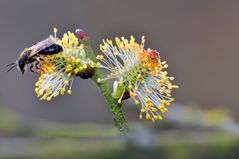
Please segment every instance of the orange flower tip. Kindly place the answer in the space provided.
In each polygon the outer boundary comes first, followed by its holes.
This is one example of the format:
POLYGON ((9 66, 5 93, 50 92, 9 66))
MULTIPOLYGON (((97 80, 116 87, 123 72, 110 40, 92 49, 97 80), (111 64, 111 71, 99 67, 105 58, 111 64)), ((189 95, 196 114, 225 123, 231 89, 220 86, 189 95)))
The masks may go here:
POLYGON ((80 29, 76 29, 75 32, 75 33, 79 39, 83 40, 87 38, 88 38, 88 36, 86 32, 84 30, 80 29))

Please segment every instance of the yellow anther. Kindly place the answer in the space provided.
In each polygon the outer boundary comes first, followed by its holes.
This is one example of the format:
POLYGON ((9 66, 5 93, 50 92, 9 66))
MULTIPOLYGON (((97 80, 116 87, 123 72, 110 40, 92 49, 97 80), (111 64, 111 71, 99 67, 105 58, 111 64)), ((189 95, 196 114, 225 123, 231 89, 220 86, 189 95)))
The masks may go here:
POLYGON ((100 60, 104 59, 103 55, 98 55, 97 54, 96 59, 100 59, 100 60))
POLYGON ((79 72, 81 72, 85 69, 81 66, 77 69, 79 69, 79 72))
POLYGON ((168 89, 170 89, 170 91, 173 87, 173 86, 170 82, 168 85, 168 89))
POLYGON ((76 74, 80 71, 79 70, 77 67, 74 71, 75 75, 76 74))
POLYGON ((135 100, 135 104, 138 105, 141 103, 137 100, 135 100))
POLYGON ((56 97, 60 94, 58 92, 53 95, 55 97, 56 97))
POLYGON ((66 91, 65 88, 62 88, 61 87, 60 92, 62 96, 65 92, 66 91))
POLYGON ((157 115, 155 115, 153 116, 155 120, 158 120, 159 119, 157 115))
POLYGON ((81 59, 76 59, 76 63, 80 63, 81 61, 81 59))
POLYGON ((160 89, 159 92, 161 95, 165 92, 164 91, 163 89, 160 89))
POLYGON ((175 98, 172 98, 168 101, 171 102, 175 101, 175 98))
POLYGON ((160 115, 158 115, 158 119, 161 120, 164 118, 160 115))
POLYGON ((147 111, 145 109, 141 109, 141 112, 144 113, 147 111))
POLYGON ((44 94, 42 93, 38 93, 37 96, 40 97, 44 94))
POLYGON ((146 117, 146 119, 150 119, 151 118, 149 114, 147 114, 146 117))
POLYGON ((146 93, 151 94, 152 92, 153 91, 148 89, 147 88, 146 93))
POLYGON ((102 80, 99 78, 97 79, 97 83, 101 83, 102 80))
POLYGON ((154 124, 155 123, 155 119, 153 118, 151 118, 151 120, 154 124))
POLYGON ((130 39, 130 41, 131 43, 135 41, 135 39, 131 34, 130 39))
POLYGON ((55 32, 53 33, 57 33, 58 29, 57 31, 57 28, 54 27, 53 31, 55 32))
POLYGON ((129 64, 130 61, 127 59, 126 61, 125 59, 125 64, 129 64))
POLYGON ((84 49, 84 45, 82 43, 80 46, 80 49, 84 49))
POLYGON ((57 78, 58 74, 57 76, 57 73, 54 73, 53 77, 56 78, 57 78))
POLYGON ((71 73, 68 73, 67 76, 70 77, 71 77, 71 73))
POLYGON ((162 61, 162 63, 160 64, 165 65, 166 63, 166 61, 162 61))
POLYGON ((76 58, 75 57, 71 57, 71 60, 74 64, 76 62, 76 58))
POLYGON ((72 94, 72 91, 71 90, 67 90, 68 95, 69 94, 72 94))
POLYGON ((170 80, 174 80, 176 78, 172 77, 169 77, 170 80))
POLYGON ((146 98, 145 101, 147 103, 148 103, 152 101, 148 98, 146 98))
POLYGON ((67 80, 65 80, 64 83, 67 87, 69 85, 69 81, 67 80))
POLYGON ((72 69, 73 69, 71 65, 70 64, 66 66, 65 71, 68 72, 72 71, 72 69))
POLYGON ((119 53, 117 51, 114 51, 113 53, 116 57, 119 53))
POLYGON ((35 92, 38 93, 39 92, 39 88, 35 88, 35 92))
POLYGON ((90 65, 91 68, 92 66, 92 69, 95 65, 95 63, 93 61, 90 65))
POLYGON ((157 112, 157 108, 152 108, 153 113, 154 112, 157 112))
POLYGON ((49 101, 53 98, 50 97, 47 97, 46 100, 49 101))
POLYGON ((171 87, 175 88, 179 88, 179 86, 178 85, 174 85, 171 87))
POLYGON ((145 36, 143 36, 141 38, 143 44, 145 41, 145 36))

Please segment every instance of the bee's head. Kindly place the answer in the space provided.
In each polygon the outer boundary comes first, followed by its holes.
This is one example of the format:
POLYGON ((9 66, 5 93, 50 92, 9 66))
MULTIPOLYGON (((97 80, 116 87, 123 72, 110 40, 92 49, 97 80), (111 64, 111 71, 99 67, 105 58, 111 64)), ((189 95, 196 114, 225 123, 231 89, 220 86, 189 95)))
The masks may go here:
POLYGON ((25 60, 20 58, 20 59, 17 60, 17 66, 18 68, 21 72, 23 75, 25 73, 26 61, 25 60))

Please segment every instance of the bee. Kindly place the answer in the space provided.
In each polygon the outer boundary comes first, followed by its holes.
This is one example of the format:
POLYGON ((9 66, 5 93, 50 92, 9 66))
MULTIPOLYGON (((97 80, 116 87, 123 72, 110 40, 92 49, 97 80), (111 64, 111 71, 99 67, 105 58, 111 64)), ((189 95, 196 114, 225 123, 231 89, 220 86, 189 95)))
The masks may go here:
POLYGON ((37 72, 34 70, 34 66, 37 69, 39 69, 39 60, 37 60, 37 57, 40 57, 46 55, 53 55, 59 53, 63 51, 63 49, 60 43, 60 39, 49 36, 51 37, 47 38, 46 39, 39 42, 28 48, 25 48, 21 53, 16 62, 8 64, 7 67, 10 67, 7 72, 8 72, 14 68, 17 67, 23 75, 25 72, 27 67, 29 66, 31 72, 37 72))

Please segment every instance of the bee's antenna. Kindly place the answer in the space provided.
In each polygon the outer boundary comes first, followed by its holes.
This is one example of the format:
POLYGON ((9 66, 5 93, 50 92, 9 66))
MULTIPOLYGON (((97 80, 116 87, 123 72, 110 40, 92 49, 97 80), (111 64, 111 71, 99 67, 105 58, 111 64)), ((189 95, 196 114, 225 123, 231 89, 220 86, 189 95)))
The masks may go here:
POLYGON ((7 67, 17 64, 13 62, 11 63, 10 63, 4 66, 6 66, 7 67))
POLYGON ((6 71, 9 72, 18 65, 16 64, 12 66, 10 64, 11 67, 6 71))

